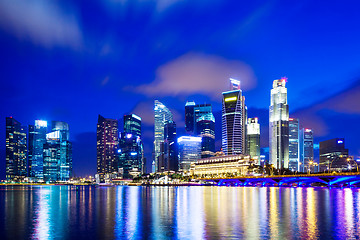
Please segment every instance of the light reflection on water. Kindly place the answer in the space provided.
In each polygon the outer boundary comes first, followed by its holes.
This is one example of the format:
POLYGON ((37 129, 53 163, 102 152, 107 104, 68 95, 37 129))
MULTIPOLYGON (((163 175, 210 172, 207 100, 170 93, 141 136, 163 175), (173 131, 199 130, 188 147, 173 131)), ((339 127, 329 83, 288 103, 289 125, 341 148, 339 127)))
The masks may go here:
POLYGON ((253 187, 134 187, 120 186, 116 187, 62 186, 0 186, 0 230, 4 239, 158 239, 281 239, 360 239, 360 189, 297 188, 253 187))

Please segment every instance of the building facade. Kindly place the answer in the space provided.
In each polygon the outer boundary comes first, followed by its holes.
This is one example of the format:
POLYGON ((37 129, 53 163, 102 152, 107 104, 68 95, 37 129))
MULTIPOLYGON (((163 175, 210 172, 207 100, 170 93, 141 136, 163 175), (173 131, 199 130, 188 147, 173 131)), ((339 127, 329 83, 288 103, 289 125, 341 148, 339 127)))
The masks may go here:
POLYGON ((211 112, 204 115, 203 115, 196 119, 196 131, 197 136, 201 137, 202 140, 201 145, 201 158, 206 158, 211 157, 215 155, 215 120, 214 116, 211 112))
POLYGON ((271 90, 271 102, 269 110, 269 138, 270 162, 276 169, 280 169, 289 168, 289 108, 287 102, 287 97, 286 78, 281 78, 273 81, 273 87, 271 90))
POLYGON ((188 134, 190 135, 194 134, 195 126, 195 118, 194 114, 195 102, 193 101, 187 101, 185 105, 185 129, 187 133, 188 134))
POLYGON ((18 121, 11 117, 6 117, 6 181, 22 181, 27 175, 27 136, 25 128, 18 121))
POLYGON ((173 120, 173 116, 170 110, 163 104, 159 101, 155 99, 154 113, 155 117, 154 126, 154 160, 153 164, 154 168, 153 171, 157 172, 159 171, 158 167, 159 165, 158 161, 160 156, 163 152, 163 148, 161 148, 161 146, 164 142, 164 127, 165 123, 173 120))
POLYGON ((46 144, 47 125, 47 121, 40 120, 36 120, 34 126, 29 127, 29 137, 32 141, 29 145, 31 155, 31 160, 30 177, 35 181, 42 181, 43 179, 43 149, 45 142, 46 144))
POLYGON ((299 141, 300 137, 299 132, 299 119, 295 118, 289 118, 289 170, 290 170, 294 171, 292 172, 301 171, 299 168, 300 156, 300 146, 299 141))
POLYGON ((301 172, 305 172, 309 171, 314 172, 315 170, 315 166, 316 162, 314 160, 314 146, 313 133, 312 129, 301 129, 300 132, 300 170, 301 172))
POLYGON ((97 173, 101 182, 103 182, 107 174, 111 174, 118 171, 117 167, 118 163, 116 155, 118 147, 118 121, 114 119, 109 119, 102 117, 104 116, 98 115, 97 132, 97 173))
POLYGON ((246 150, 247 148, 247 154, 250 155, 251 159, 255 160, 257 164, 260 164, 260 125, 258 121, 258 118, 248 118, 246 139, 247 139, 246 143, 247 145, 246 150))
POLYGON ((178 156, 179 162, 179 170, 182 171, 189 171, 191 163, 195 162, 201 158, 201 144, 202 140, 201 137, 183 136, 177 139, 179 151, 179 158, 178 156))
POLYGON ((340 158, 346 158, 349 156, 348 149, 345 148, 345 142, 344 138, 335 138, 333 139, 332 139, 320 142, 319 145, 320 160, 319 165, 319 172, 326 172, 330 171, 332 167, 332 163, 336 160, 340 158))
POLYGON ((246 136, 246 132, 247 110, 245 103, 245 98, 242 94, 240 87, 240 81, 234 79, 230 79, 232 84, 232 90, 227 92, 222 93, 223 98, 222 99, 222 148, 223 152, 227 155, 231 155, 244 154, 246 150, 245 140, 246 136))

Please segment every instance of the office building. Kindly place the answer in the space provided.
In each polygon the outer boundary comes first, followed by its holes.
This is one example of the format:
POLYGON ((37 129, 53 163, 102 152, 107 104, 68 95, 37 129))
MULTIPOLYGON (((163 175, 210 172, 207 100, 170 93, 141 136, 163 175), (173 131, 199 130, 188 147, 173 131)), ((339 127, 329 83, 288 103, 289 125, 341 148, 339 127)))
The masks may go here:
POLYGON ((124 123, 123 121, 124 127, 123 125, 124 132, 130 134, 141 137, 141 118, 138 116, 134 114, 129 114, 131 115, 124 115, 123 119, 124 123))
POLYGON ((173 116, 169 109, 163 104, 157 100, 155 100, 154 112, 155 116, 154 127, 154 158, 153 167, 156 173, 157 172, 159 171, 158 167, 159 165, 158 160, 159 162, 159 156, 163 153, 163 149, 161 149, 161 146, 164 141, 164 127, 165 123, 173 120, 173 116))
POLYGON ((188 100, 185 105, 185 129, 187 133, 187 134, 191 135, 194 134, 195 123, 195 119, 194 112, 195 102, 193 101, 189 102, 188 100))
MULTIPOLYGON (((342 159, 344 159, 348 158, 349 154, 348 149, 345 148, 345 142, 344 138, 336 138, 332 139, 320 142, 319 147, 320 158, 319 167, 319 172, 326 172, 331 171, 333 163, 337 160, 339 160, 339 162, 343 162, 342 159)), ((334 167, 337 164, 335 163, 334 167)))
POLYGON ((201 158, 201 141, 202 141, 201 137, 185 136, 183 136, 178 138, 177 143, 178 141, 179 155, 179 167, 180 171, 189 171, 191 163, 195 162, 201 158))
POLYGON ((118 165, 117 159, 116 155, 118 147, 118 121, 114 119, 108 119, 103 117, 100 115, 98 116, 97 131, 97 173, 101 182, 104 182, 106 175, 110 175, 113 173, 118 171, 117 167, 118 165))
POLYGON ((34 126, 29 126, 29 154, 31 154, 30 160, 31 160, 29 164, 31 164, 30 171, 30 176, 33 181, 43 181, 43 149, 45 142, 46 144, 47 125, 47 121, 40 120, 36 120, 34 126))
POLYGON ((22 181, 27 175, 27 140, 26 136, 27 136, 25 128, 18 121, 11 117, 6 117, 6 181, 22 181))
POLYGON ((232 90, 222 93, 223 98, 222 99, 222 149, 225 154, 228 155, 244 154, 246 149, 245 141, 246 133, 247 109, 245 103, 245 98, 242 94, 240 87, 240 81, 234 79, 230 79, 232 86, 232 90))
POLYGON ((197 136, 201 137, 202 140, 201 145, 201 158, 207 158, 211 157, 215 155, 215 120, 214 116, 211 111, 208 113, 204 114, 197 118, 196 121, 196 131, 197 136))
POLYGON ((287 97, 286 78, 281 78, 273 81, 273 87, 271 90, 271 102, 269 110, 269 142, 270 158, 270 162, 276 169, 280 169, 289 168, 289 108, 287 102, 287 97))
POLYGON ((48 133, 46 136, 46 141, 43 146, 43 180, 46 182, 54 182, 59 180, 60 176, 60 131, 56 131, 54 132, 48 133))
POLYGON ((170 121, 165 123, 164 130, 164 142, 163 149, 164 147, 163 157, 161 163, 162 163, 160 167, 162 172, 163 171, 178 171, 178 149, 177 138, 176 127, 176 123, 172 121, 170 121))
POLYGON ((143 155, 143 144, 140 137, 136 135, 129 133, 124 132, 120 134, 119 142, 118 157, 118 165, 116 169, 117 175, 122 178, 127 179, 133 178, 140 175, 142 173, 143 161, 144 156, 143 155))
POLYGON ((312 129, 301 129, 300 132, 300 171, 303 172, 314 172, 315 168, 316 162, 314 162, 314 146, 313 133, 312 129))
POLYGON ((247 139, 246 143, 247 145, 246 150, 247 148, 247 154, 252 158, 250 159, 255 160, 256 164, 260 165, 260 125, 258 121, 258 118, 248 118, 246 139, 247 139))
POLYGON ((299 139, 300 135, 299 134, 299 119, 295 118, 289 118, 289 170, 293 171, 294 172, 299 171, 299 166, 300 154, 299 149, 300 151, 299 139))

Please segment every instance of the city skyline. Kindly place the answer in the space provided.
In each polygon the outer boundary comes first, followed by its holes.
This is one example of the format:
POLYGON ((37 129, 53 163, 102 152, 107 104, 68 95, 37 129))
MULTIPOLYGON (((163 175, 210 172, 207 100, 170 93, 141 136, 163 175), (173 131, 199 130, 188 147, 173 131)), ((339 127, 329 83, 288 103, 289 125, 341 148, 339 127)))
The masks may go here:
MULTIPOLYGON (((111 9, 120 7, 115 3, 100 4, 94 3, 89 4, 96 9, 102 9, 98 12, 101 28, 89 16, 95 13, 82 3, 53 3, 39 7, 39 19, 28 19, 26 15, 37 7, 18 2, 23 8, 13 11, 15 5, 2 3, 0 7, 8 13, 0 16, 1 48, 6 61, 2 66, 0 126, 5 126, 5 117, 12 116, 24 125, 30 124, 37 119, 66 121, 71 127, 70 137, 73 144, 74 171, 76 175, 94 175, 96 166, 96 118, 98 114, 118 120, 124 114, 136 114, 143 118, 144 147, 147 159, 151 159, 153 119, 153 101, 157 99, 169 107, 173 113, 180 137, 184 132, 183 107, 187 100, 212 104, 215 120, 216 144, 219 148, 221 99, 219 92, 227 90, 229 76, 241 80, 249 117, 259 117, 261 128, 261 147, 266 145, 269 96, 272 81, 284 75, 288 77, 288 100, 291 117, 299 118, 302 126, 313 130, 315 143, 337 137, 345 138, 351 155, 360 156, 360 150, 356 136, 360 134, 356 124, 360 118, 359 100, 360 88, 357 59, 360 49, 358 45, 360 34, 352 29, 360 22, 354 8, 338 3, 330 3, 326 6, 306 3, 280 6, 276 1, 263 5, 248 3, 240 10, 230 4, 218 2, 210 4, 199 1, 197 7, 186 1, 162 6, 153 3, 125 2, 125 9, 135 9, 122 19, 113 14, 111 9), (66 37, 57 36, 51 31, 45 31, 54 21, 64 19, 62 26, 66 37), (14 22, 11 14, 23 14, 26 21, 14 22), (187 21, 183 21, 185 8, 193 13, 187 21), (38 31, 30 32, 27 24, 38 27, 38 31), (85 7, 88 14, 79 14, 85 7), (209 11, 197 11, 205 6, 209 11), (18 63, 22 63, 22 71, 18 67, 18 63), (332 29, 339 29, 336 35, 332 29), (308 14, 303 15, 304 8, 308 14), (150 33, 146 27, 153 29, 150 33), (278 18, 279 11, 283 15, 278 18)), ((5 127, 0 128, 0 157, 5 160, 5 127)), ((5 162, 1 161, 1 178, 4 178, 5 162)))

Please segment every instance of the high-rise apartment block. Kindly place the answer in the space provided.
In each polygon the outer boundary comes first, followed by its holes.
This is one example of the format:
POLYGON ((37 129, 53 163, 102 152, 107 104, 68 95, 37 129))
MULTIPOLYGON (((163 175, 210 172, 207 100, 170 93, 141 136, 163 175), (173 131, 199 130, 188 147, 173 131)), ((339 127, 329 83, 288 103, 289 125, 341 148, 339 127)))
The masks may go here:
POLYGON ((270 163, 277 169, 289 168, 289 108, 287 102, 287 97, 286 78, 282 78, 273 81, 273 87, 271 90, 271 104, 269 110, 269 137, 270 159, 270 163))

